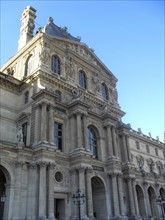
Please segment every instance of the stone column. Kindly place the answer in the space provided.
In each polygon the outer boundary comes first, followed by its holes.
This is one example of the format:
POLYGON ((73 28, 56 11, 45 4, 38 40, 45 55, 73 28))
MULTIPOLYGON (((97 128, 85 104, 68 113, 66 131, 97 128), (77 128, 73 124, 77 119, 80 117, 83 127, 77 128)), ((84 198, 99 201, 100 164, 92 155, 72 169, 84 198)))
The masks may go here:
POLYGON ((45 142, 47 138, 47 134, 46 136, 47 132, 47 119, 46 121, 47 117, 47 103, 43 102, 42 104, 41 117, 41 141, 44 142, 45 142))
POLYGON ((32 170, 31 175, 32 182, 31 189, 32 198, 31 201, 31 207, 32 219, 36 219, 36 211, 37 201, 36 203, 37 191, 36 193, 37 189, 37 164, 35 163, 31 163, 30 166, 31 172, 32 170))
POLYGON ((126 143, 126 138, 124 134, 122 136, 123 147, 123 151, 124 157, 125 162, 128 162, 128 153, 126 143))
POLYGON ((111 125, 107 125, 107 143, 108 147, 107 145, 108 149, 107 148, 108 152, 108 157, 112 157, 114 155, 112 143, 112 138, 111 129, 111 125))
POLYGON ((84 149, 88 150, 88 146, 87 133, 87 114, 83 114, 83 135, 84 145, 84 149))
POLYGON ((75 116, 73 113, 70 117, 70 126, 69 124, 70 128, 69 130, 70 136, 71 150, 75 150, 73 149, 77 148, 76 143, 77 138, 76 135, 76 121, 75 116))
POLYGON ((93 168, 88 168, 86 172, 86 187, 87 187, 86 189, 87 193, 86 197, 87 209, 87 213, 88 217, 93 217, 93 204, 92 193, 91 178, 91 174, 93 170, 91 169, 93 168))
MULTIPOLYGON (((78 168, 79 174, 79 188, 81 191, 81 193, 85 195, 85 180, 84 171, 84 167, 80 167, 78 168)), ((84 204, 83 204, 80 206, 81 212, 82 217, 84 217, 86 212, 86 208, 84 204)))
POLYGON ((126 138, 126 145, 127 151, 128 161, 131 161, 131 155, 130 154, 131 150, 130 152, 129 140, 129 136, 127 134, 125 138, 126 138))
POLYGON ((35 196, 33 188, 34 180, 35 179, 33 174, 34 172, 35 167, 36 169, 36 164, 32 163, 31 162, 28 166, 29 170, 28 181, 28 185, 27 200, 27 218, 25 219, 30 220, 35 217, 35 213, 33 211, 33 206, 35 205, 33 199, 35 196))
POLYGON ((46 171, 47 163, 43 161, 41 161, 38 163, 40 168, 39 173, 39 218, 44 219, 42 220, 46 219, 46 197, 47 199, 46 194, 46 171))
POLYGON ((39 129, 41 129, 40 122, 40 106, 41 105, 37 104, 35 110, 35 124, 34 139, 34 143, 37 144, 39 142, 41 130, 39 129))
POLYGON ((123 197, 123 187, 122 178, 122 174, 118 174, 118 187, 119 197, 120 211, 121 216, 124 216, 125 214, 124 202, 123 197))
POLYGON ((132 179, 133 189, 133 193, 135 205, 135 212, 137 216, 140 216, 139 211, 138 201, 137 198, 136 187, 135 178, 132 179))
POLYGON ((147 218, 148 217, 152 215, 151 213, 151 210, 149 198, 148 191, 148 183, 146 182, 142 183, 144 184, 144 195, 145 193, 144 199, 146 207, 147 214, 147 218))
POLYGON ((116 175, 118 174, 114 173, 112 175, 111 173, 112 187, 112 193, 113 203, 114 217, 120 216, 119 211, 119 203, 118 196, 117 181, 117 177, 116 175))
POLYGON ((115 128, 116 127, 112 126, 112 132, 113 144, 113 148, 114 156, 118 157, 118 150, 116 138, 115 128))
POLYGON ((14 162, 16 163, 14 164, 16 168, 15 183, 14 197, 13 210, 13 219, 20 219, 19 212, 20 214, 21 200, 21 188, 22 170, 23 162, 19 161, 16 161, 18 162, 14 162))
POLYGON ((49 108, 49 138, 48 136, 49 140, 49 143, 54 144, 54 110, 53 106, 50 105, 49 108))
POLYGON ((54 213, 54 186, 53 182, 54 174, 55 163, 50 163, 48 167, 48 179, 49 177, 48 182, 48 219, 51 220, 55 220, 54 213))
MULTIPOLYGON (((73 170, 70 170, 71 178, 71 183, 72 191, 72 195, 76 193, 78 186, 76 185, 77 181, 77 173, 75 169, 71 169, 73 170)), ((77 210, 77 206, 72 202, 72 207, 71 205, 72 211, 71 211, 73 219, 76 219, 77 214, 78 216, 77 212, 78 214, 77 210)))
POLYGON ((81 118, 81 114, 79 111, 76 115, 77 123, 77 148, 82 148, 82 129, 81 118))
POLYGON ((129 200, 130 210, 131 216, 135 216, 135 206, 133 194, 132 179, 133 178, 128 178, 127 180, 128 186, 128 190, 129 200))

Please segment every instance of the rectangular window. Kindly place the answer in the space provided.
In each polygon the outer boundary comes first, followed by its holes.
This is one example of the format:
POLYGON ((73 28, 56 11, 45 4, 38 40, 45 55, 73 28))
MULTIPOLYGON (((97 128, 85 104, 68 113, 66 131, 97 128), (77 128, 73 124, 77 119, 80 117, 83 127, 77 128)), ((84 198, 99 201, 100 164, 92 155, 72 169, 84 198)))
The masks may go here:
POLYGON ((157 157, 158 155, 158 150, 159 149, 155 148, 155 153, 157 157))
POLYGON ((27 123, 26 121, 23 125, 22 123, 22 132, 23 138, 23 142, 25 145, 26 147, 27 139, 27 123))
POLYGON ((54 144, 59 148, 57 149, 62 150, 62 124, 55 122, 54 125, 54 144))
POLYGON ((27 90, 24 95, 24 100, 25 104, 28 103, 29 99, 29 92, 27 90))
POLYGON ((140 148, 140 145, 138 141, 136 141, 136 147, 139 151, 140 148))
POLYGON ((164 159, 165 157, 165 151, 163 151, 164 159))
POLYGON ((150 153, 149 145, 147 143, 146 145, 146 152, 149 153, 150 153))

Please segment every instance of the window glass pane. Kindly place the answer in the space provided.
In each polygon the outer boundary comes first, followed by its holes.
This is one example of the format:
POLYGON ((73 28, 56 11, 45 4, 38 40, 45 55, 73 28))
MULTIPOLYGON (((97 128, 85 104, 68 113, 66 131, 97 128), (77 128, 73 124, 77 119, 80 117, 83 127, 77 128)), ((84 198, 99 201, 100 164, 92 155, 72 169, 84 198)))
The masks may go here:
POLYGON ((86 77, 85 73, 81 70, 80 72, 79 70, 79 83, 81 87, 86 88, 86 77))
POLYGON ((60 61, 58 57, 54 55, 53 54, 51 61, 51 70, 55 73, 59 75, 60 75, 60 61))
POLYGON ((88 128, 88 148, 92 153, 93 155, 97 156, 97 145, 96 136, 94 130, 92 128, 88 128))
POLYGON ((102 91, 102 95, 104 99, 108 100, 108 92, 107 87, 105 83, 102 83, 101 89, 102 91))
POLYGON ((56 122, 54 124, 54 144, 57 144, 55 145, 59 148, 58 149, 62 150, 62 124, 60 124, 56 122))

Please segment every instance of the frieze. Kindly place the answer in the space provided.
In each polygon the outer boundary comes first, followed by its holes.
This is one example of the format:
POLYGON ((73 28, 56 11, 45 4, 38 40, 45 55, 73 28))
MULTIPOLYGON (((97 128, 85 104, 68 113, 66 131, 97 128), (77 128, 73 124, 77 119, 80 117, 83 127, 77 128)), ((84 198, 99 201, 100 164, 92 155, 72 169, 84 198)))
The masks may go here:
POLYGON ((93 170, 104 172, 104 167, 96 166, 92 165, 93 170))

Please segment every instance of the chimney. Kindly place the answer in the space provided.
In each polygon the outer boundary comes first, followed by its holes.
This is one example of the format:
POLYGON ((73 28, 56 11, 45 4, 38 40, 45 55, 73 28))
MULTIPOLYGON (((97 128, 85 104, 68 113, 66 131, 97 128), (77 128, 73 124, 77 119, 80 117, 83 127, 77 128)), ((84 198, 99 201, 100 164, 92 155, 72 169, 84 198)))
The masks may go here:
POLYGON ((33 31, 35 27, 34 22, 34 21, 36 17, 35 12, 36 14, 36 10, 33 7, 29 6, 27 6, 24 10, 22 14, 21 22, 20 37, 19 41, 18 42, 18 50, 19 50, 26 45, 27 42, 31 39, 32 39, 33 35, 33 31))

